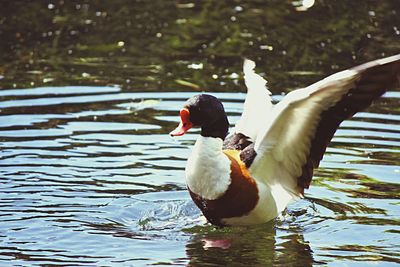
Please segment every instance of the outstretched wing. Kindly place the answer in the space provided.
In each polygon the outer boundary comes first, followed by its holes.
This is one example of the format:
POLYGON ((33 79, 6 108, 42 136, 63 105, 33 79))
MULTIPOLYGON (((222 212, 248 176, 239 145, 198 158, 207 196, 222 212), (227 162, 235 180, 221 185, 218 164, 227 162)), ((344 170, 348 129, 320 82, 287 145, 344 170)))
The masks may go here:
POLYGON ((271 101, 270 92, 266 86, 267 81, 254 71, 255 66, 255 62, 245 58, 243 67, 244 79, 247 89, 247 93, 241 118, 237 123, 232 134, 228 136, 224 142, 224 149, 229 149, 242 150, 251 145, 264 125, 260 123, 259 117, 267 117, 270 113, 273 106, 271 101))
POLYGON ((268 116, 268 114, 272 108, 271 95, 270 91, 267 89, 266 85, 267 81, 261 76, 254 72, 255 64, 254 62, 248 59, 245 59, 243 67, 244 76, 244 80, 247 88, 247 93, 245 101, 242 115, 240 119, 237 123, 235 127, 235 133, 241 133, 249 137, 254 141, 263 126, 260 122, 259 118, 261 117, 268 116))
POLYGON ((273 116, 259 135, 255 143, 256 156, 250 168, 251 174, 266 183, 272 184, 278 184, 294 195, 302 195, 305 188, 309 187, 313 173, 313 169, 318 167, 328 144, 342 121, 369 106, 372 101, 394 86, 400 77, 400 54, 390 57, 373 61, 332 75, 306 88, 293 91, 274 107, 273 116))

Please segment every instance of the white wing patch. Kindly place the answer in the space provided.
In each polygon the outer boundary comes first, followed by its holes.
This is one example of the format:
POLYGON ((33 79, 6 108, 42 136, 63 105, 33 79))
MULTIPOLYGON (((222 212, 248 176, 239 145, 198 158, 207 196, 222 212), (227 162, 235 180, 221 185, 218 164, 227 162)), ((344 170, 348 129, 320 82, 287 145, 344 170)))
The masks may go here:
POLYGON ((254 140, 256 139, 258 134, 264 123, 260 122, 265 122, 270 114, 272 107, 271 96, 270 98, 271 92, 266 88, 267 81, 261 76, 254 72, 255 64, 254 62, 246 58, 243 66, 244 78, 247 89, 247 95, 244 104, 243 112, 241 118, 237 123, 235 127, 235 132, 244 134, 254 140))
POLYGON ((333 75, 306 88, 293 91, 286 96, 281 102, 276 105, 272 111, 272 119, 268 121, 262 130, 255 143, 255 148, 257 155, 250 169, 251 174, 258 179, 270 185, 281 185, 294 196, 299 195, 297 184, 297 178, 301 176, 302 172, 302 167, 306 163, 308 154, 310 150, 312 139, 320 120, 321 113, 325 110, 335 105, 349 89, 353 87, 355 81, 358 77, 357 72, 348 70, 333 75))

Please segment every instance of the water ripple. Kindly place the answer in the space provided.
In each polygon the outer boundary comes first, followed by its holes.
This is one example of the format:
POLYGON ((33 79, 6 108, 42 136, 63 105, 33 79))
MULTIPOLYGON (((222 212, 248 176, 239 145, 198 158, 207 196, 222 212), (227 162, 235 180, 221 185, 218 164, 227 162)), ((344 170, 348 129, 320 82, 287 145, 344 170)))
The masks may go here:
MULTIPOLYGON (((307 262, 328 263, 339 257, 358 261, 369 260, 397 263, 394 241, 399 230, 397 202, 399 198, 399 165, 398 148, 400 144, 399 115, 365 111, 344 122, 328 148, 320 169, 316 170, 313 183, 305 198, 291 205, 282 217, 266 226, 251 228, 218 229, 207 225, 185 189, 184 176, 185 163, 197 135, 198 129, 178 139, 173 139, 166 134, 179 122, 178 112, 183 102, 195 93, 124 93, 117 87, 71 87, 57 88, 44 88, 4 90, 1 94, 0 139, 0 188, 0 235, 3 241, 0 251, 0 260, 12 260, 13 264, 36 262, 41 265, 105 265, 130 262, 139 264, 159 261, 163 256, 159 252, 155 260, 153 250, 165 251, 165 259, 171 260, 171 250, 176 255, 173 261, 178 264, 190 262, 197 265, 195 255, 201 251, 216 251, 223 254, 214 260, 224 262, 235 257, 228 248, 240 248, 242 257, 255 264, 259 261, 285 265, 286 258, 277 255, 291 255, 299 250, 306 251, 307 262), (361 234, 355 237, 358 241, 369 245, 356 247, 348 238, 357 229, 380 239, 367 241, 361 234), (261 237, 266 241, 265 247, 259 247, 254 239, 261 237), (336 241, 325 242, 320 238, 327 235, 334 236, 336 241)), ((215 93, 225 104, 232 126, 241 114, 243 94, 215 93)), ((398 97, 398 93, 388 93, 384 99, 389 102, 398 97)))

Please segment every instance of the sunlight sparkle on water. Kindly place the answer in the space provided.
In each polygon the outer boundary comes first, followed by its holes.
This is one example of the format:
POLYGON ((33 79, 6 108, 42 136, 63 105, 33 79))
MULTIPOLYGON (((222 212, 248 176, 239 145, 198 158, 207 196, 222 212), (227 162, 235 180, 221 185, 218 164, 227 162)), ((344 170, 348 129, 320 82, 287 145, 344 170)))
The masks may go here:
POLYGON ((315 2, 315 0, 301 0, 299 1, 293 1, 292 3, 297 11, 306 11, 310 8, 314 6, 315 2))
POLYGON ((302 1, 302 5, 304 8, 308 8, 307 9, 312 7, 315 3, 315 0, 304 0, 302 1))

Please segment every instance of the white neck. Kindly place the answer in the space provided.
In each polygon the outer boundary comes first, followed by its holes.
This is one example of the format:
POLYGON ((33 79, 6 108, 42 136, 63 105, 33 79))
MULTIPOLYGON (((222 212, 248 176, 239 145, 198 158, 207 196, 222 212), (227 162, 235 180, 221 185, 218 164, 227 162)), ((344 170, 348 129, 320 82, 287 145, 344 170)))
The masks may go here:
POLYGON ((206 199, 212 200, 216 199, 225 193, 231 183, 230 172, 230 159, 223 153, 222 149, 223 141, 219 138, 199 136, 195 144, 192 153, 188 160, 185 172, 186 174, 186 181, 189 188, 192 192, 206 199))

